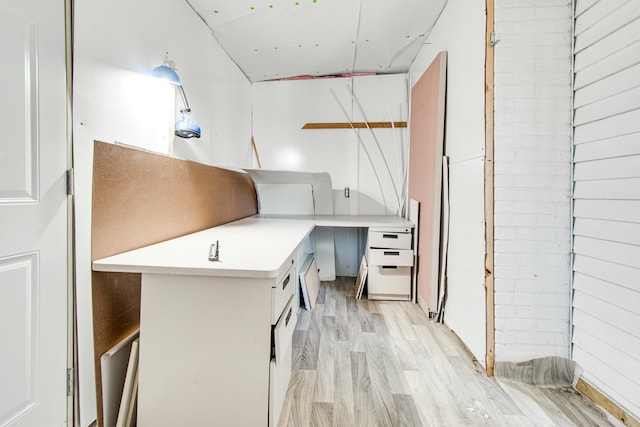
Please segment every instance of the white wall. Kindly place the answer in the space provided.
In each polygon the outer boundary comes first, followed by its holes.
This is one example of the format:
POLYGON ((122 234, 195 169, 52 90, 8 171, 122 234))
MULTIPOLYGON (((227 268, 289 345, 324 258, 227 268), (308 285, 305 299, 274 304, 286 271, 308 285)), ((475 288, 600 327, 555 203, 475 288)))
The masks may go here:
POLYGON ((403 160, 398 161, 395 153, 404 151, 405 159, 408 140, 406 129, 363 129, 358 131, 363 144, 359 143, 358 135, 351 129, 325 129, 301 130, 304 123, 364 121, 363 115, 369 121, 392 121, 407 121, 407 92, 405 75, 384 75, 343 78, 260 82, 253 84, 254 135, 263 168, 313 172, 329 172, 335 189, 342 194, 344 187, 351 187, 351 196, 349 200, 336 200, 335 214, 377 214, 394 213, 399 209, 395 193, 401 191, 403 175, 401 171, 403 160), (367 160, 363 145, 371 156, 373 164, 367 160), (376 140, 385 155, 380 155, 376 140), (388 162, 389 172, 383 161, 388 162))
POLYGON ((544 356, 569 357, 570 273, 570 221, 571 81, 572 2, 568 0, 527 1, 495 0, 495 29, 498 42, 495 48, 495 319, 496 337, 495 360, 516 362, 544 356))
POLYGON ((575 37, 574 160, 574 249, 572 358, 584 369, 583 378, 640 420, 640 287, 640 3, 631 1, 622 5, 615 2, 600 2, 595 5, 580 0, 576 5, 575 37))
POLYGON ((445 314, 445 322, 465 343, 479 361, 484 364, 486 346, 485 333, 484 250, 484 149, 485 145, 484 108, 484 57, 485 15, 484 2, 470 2, 463 0, 450 0, 410 69, 411 85, 415 83, 440 51, 448 51, 445 144, 445 155, 449 156, 450 210, 449 246, 447 271, 448 281, 448 298, 445 314))
POLYGON ((175 89, 162 82, 157 82, 145 75, 154 67, 162 63, 167 52, 176 65, 193 112, 192 117, 202 128, 202 138, 187 140, 175 139, 174 155, 208 164, 239 167, 252 167, 251 134, 251 85, 212 37, 210 31, 185 2, 166 0, 138 0, 134 2, 116 0, 107 2, 75 2, 74 103, 74 161, 76 172, 77 293, 81 426, 86 427, 96 418, 92 336, 90 265, 90 244, 92 141, 97 140, 138 145, 157 151, 166 151, 174 140, 172 128, 179 99, 175 97, 175 89))

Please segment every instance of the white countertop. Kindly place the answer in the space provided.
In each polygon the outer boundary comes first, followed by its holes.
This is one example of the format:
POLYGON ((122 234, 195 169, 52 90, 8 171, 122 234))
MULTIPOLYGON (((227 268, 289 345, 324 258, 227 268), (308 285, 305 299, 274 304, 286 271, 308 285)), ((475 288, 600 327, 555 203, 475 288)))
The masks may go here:
POLYGON ((92 262, 94 271, 143 273, 201 275, 235 277, 262 277, 267 278, 276 277, 282 264, 314 228, 313 221, 289 220, 285 219, 249 217, 223 225, 92 262), (220 262, 213 262, 208 260, 210 245, 219 240, 220 262))
POLYGON ((302 215, 298 216, 282 215, 257 215, 170 240, 94 261, 92 270, 109 272, 172 274, 236 277, 270 278, 277 277, 280 268, 287 258, 311 232, 315 226, 348 227, 413 227, 412 223, 403 218, 391 216, 358 216, 302 215), (219 241, 220 262, 209 261, 208 257, 211 244, 219 241))

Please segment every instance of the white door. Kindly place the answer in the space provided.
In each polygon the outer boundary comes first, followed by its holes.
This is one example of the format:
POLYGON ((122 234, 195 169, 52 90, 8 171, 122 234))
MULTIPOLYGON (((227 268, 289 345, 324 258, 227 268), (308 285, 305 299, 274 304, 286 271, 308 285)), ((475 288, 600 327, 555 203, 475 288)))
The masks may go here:
POLYGON ((66 171, 67 165, 64 6, 64 0, 1 0, 0 5, 0 81, 2 85, 0 100, 0 259, 0 426, 66 426, 67 308, 67 218, 66 171))

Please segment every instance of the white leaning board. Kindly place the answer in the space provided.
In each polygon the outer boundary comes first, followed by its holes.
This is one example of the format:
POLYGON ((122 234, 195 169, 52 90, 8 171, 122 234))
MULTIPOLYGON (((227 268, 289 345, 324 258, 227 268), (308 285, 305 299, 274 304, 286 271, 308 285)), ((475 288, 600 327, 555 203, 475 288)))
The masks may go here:
POLYGON ((103 419, 104 427, 115 427, 117 420, 122 395, 133 341, 138 338, 139 332, 139 328, 121 341, 115 346, 101 356, 102 393, 103 419))
POLYGON ((260 213, 265 214, 314 215, 313 188, 311 184, 278 184, 256 184, 256 188, 258 195, 260 206, 260 213))
POLYGON ((412 273, 412 299, 413 303, 417 303, 417 263, 418 247, 419 225, 419 201, 414 199, 410 199, 409 206, 409 220, 414 223, 413 241, 414 263, 414 267, 412 273))
POLYGON ((320 280, 316 263, 316 258, 314 254, 311 254, 305 262, 299 273, 305 307, 308 310, 313 309, 318 293, 320 285, 320 280))

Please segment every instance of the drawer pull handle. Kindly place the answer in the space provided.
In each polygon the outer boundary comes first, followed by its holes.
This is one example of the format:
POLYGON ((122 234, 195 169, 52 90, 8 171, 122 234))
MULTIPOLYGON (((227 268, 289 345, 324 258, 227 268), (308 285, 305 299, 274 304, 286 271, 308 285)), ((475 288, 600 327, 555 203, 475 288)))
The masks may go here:
POLYGON ((284 279, 282 289, 284 290, 287 286, 290 280, 290 275, 289 275, 284 279))
POLYGON ((382 236, 383 238, 398 239, 398 235, 396 234, 383 234, 382 236))
POLYGON ((211 244, 210 247, 209 253, 208 260, 214 262, 218 262, 220 261, 219 254, 219 242, 217 239, 216 242, 211 244))
POLYGON ((290 308, 285 320, 285 327, 287 326, 289 322, 292 315, 292 307, 290 308))
POLYGON ((380 267, 382 267, 382 269, 395 269, 399 268, 396 266, 388 266, 384 265, 380 267))
POLYGON ((399 256, 400 254, 400 252, 398 251, 384 251, 384 255, 387 256, 399 256))

